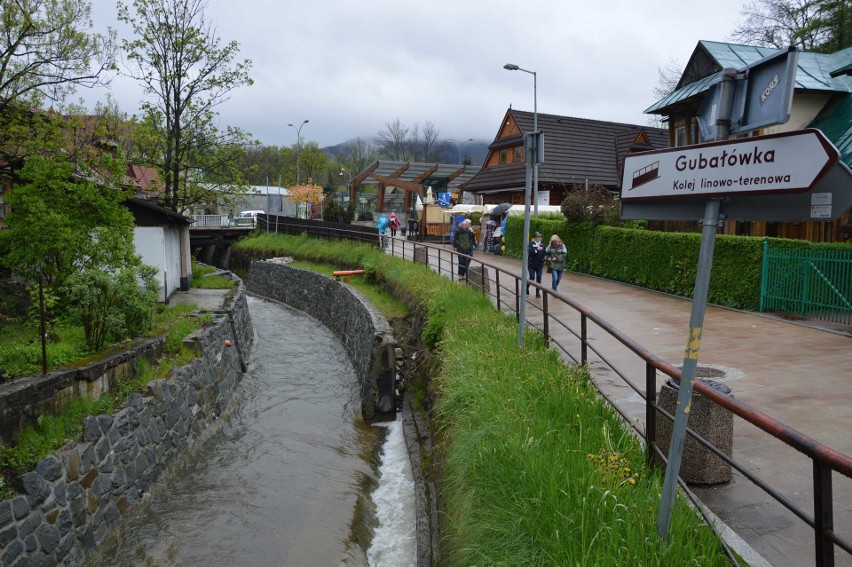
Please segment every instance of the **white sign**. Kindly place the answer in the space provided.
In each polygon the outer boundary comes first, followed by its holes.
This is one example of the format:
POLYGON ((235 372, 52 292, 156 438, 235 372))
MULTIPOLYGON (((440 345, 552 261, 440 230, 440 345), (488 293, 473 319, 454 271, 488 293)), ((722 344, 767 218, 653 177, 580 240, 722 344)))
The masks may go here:
POLYGON ((740 194, 800 192, 808 190, 839 158, 838 152, 820 131, 811 129, 793 132, 648 152, 628 156, 625 160, 621 196, 622 200, 691 197, 717 197, 740 194))
POLYGON ((538 204, 541 206, 550 206, 550 192, 548 189, 547 191, 539 190, 538 195, 538 204))
POLYGON ((811 210, 810 217, 813 219, 832 219, 832 193, 811 193, 811 210))

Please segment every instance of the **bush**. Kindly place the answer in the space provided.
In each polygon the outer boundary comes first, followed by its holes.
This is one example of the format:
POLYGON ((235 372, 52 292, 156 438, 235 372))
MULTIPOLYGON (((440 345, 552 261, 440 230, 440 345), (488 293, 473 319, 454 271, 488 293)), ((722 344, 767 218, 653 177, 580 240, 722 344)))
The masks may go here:
POLYGON ((612 219, 614 200, 610 191, 603 186, 593 186, 586 189, 575 185, 565 198, 560 206, 565 219, 571 223, 589 222, 596 226, 612 219))
POLYGON ((349 224, 351 223, 354 215, 347 207, 343 207, 334 200, 327 200, 323 206, 323 220, 331 222, 337 222, 349 224))
POLYGON ((126 268, 115 274, 109 274, 93 269, 80 272, 70 277, 64 289, 64 295, 66 299, 68 316, 83 327, 88 348, 93 351, 100 351, 106 343, 145 334, 151 327, 154 306, 158 297, 159 285, 155 278, 156 268, 144 265, 137 268, 126 268))

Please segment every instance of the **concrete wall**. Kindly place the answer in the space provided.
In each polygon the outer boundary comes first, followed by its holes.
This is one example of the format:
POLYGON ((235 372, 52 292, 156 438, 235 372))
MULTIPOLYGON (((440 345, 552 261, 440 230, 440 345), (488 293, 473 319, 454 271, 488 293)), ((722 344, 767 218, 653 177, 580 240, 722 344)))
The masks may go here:
POLYGON ((396 343, 389 323, 375 307, 358 292, 346 284, 313 272, 292 268, 281 260, 252 261, 247 287, 250 292, 281 302, 307 313, 331 330, 343 344, 356 371, 361 385, 362 416, 366 419, 372 419, 379 414, 395 412, 395 351, 396 343))
POLYGON ((134 230, 134 243, 136 251, 141 257, 143 263, 158 268, 157 279, 164 288, 159 300, 164 302, 176 291, 181 288, 182 269, 181 254, 181 230, 177 228, 151 227, 137 226, 134 230))
POLYGON ((0 503, 0 565, 81 565, 86 553, 96 548, 119 521, 165 472, 187 455, 189 449, 212 430, 218 416, 226 407, 241 379, 253 344, 253 332, 243 287, 241 283, 237 292, 223 311, 214 312, 214 322, 185 339, 184 343, 196 351, 200 357, 189 364, 175 369, 168 379, 151 381, 143 393, 131 393, 122 409, 113 415, 91 416, 85 419, 83 436, 39 463, 35 470, 20 477, 19 495, 0 503))

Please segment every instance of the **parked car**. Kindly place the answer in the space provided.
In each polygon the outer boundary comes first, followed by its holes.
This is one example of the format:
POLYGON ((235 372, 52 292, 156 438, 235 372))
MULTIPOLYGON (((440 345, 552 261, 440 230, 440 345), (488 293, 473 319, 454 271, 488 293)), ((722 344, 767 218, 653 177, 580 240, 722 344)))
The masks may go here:
POLYGON ((258 214, 263 214, 266 212, 262 210, 245 210, 247 211, 242 211, 235 217, 231 219, 230 226, 240 227, 243 226, 256 226, 256 218, 258 214))

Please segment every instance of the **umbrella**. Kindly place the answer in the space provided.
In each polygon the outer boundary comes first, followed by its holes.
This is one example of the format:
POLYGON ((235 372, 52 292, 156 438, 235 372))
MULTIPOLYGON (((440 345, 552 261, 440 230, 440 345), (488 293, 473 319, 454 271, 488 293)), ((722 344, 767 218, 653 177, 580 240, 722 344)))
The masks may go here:
POLYGON ((491 211, 491 216, 497 216, 501 215, 510 209, 512 205, 509 203, 502 203, 495 206, 491 211))

